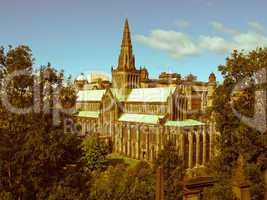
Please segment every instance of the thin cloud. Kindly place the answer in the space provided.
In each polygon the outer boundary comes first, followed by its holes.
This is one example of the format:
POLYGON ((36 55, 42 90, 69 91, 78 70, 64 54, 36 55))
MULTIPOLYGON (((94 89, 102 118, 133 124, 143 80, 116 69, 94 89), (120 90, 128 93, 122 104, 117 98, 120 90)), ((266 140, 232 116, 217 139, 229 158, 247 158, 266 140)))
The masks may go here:
POLYGON ((257 32, 262 33, 264 30, 264 26, 260 23, 256 21, 251 21, 253 22, 249 22, 248 24, 252 29, 253 30, 257 32))
POLYGON ((248 51, 258 47, 267 47, 267 36, 258 30, 263 28, 259 26, 254 26, 255 23, 249 25, 250 29, 245 32, 241 32, 237 30, 228 28, 221 23, 217 22, 212 22, 213 28, 218 32, 222 33, 226 33, 229 35, 226 37, 220 36, 223 34, 217 35, 202 35, 195 37, 193 37, 188 34, 183 32, 179 32, 171 30, 163 30, 161 29, 153 30, 148 36, 140 35, 135 36, 136 41, 144 45, 154 49, 157 49, 165 53, 174 58, 179 60, 185 57, 200 55, 208 52, 220 54, 225 54, 230 52, 234 49, 248 51), (254 27, 251 31, 252 26, 254 27))
POLYGON ((212 21, 214 22, 211 22, 211 25, 214 30, 218 32, 232 34, 239 34, 239 31, 231 28, 229 28, 225 26, 221 23, 216 21, 212 21))
POLYGON ((175 23, 175 25, 179 28, 187 28, 191 25, 190 24, 187 20, 177 20, 175 23))

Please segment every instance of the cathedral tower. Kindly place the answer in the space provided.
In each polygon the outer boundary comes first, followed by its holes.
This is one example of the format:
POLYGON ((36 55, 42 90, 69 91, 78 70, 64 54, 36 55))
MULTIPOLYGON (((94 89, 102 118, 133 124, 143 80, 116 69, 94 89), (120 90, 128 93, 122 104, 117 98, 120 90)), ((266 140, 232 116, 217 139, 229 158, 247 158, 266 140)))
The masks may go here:
POLYGON ((135 88, 139 88, 140 82, 140 71, 135 69, 135 59, 132 48, 131 38, 128 20, 126 19, 125 21, 123 34, 123 38, 122 40, 120 54, 118 60, 118 65, 116 69, 112 69, 112 87, 122 89, 122 90, 126 95, 127 89, 135 88))

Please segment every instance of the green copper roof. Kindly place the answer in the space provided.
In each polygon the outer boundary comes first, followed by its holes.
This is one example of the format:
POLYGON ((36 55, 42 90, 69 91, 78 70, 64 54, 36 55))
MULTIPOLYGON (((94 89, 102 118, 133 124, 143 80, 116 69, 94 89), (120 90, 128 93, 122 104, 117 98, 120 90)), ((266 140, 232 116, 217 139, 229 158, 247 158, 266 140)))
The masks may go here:
POLYGON ((162 87, 160 88, 142 88, 132 89, 128 96, 126 101, 129 102, 166 102, 169 95, 174 92, 175 88, 176 87, 162 87))
POLYGON ((80 117, 93 118, 98 118, 100 112, 98 111, 79 111, 79 112, 76 116, 80 117))
POLYGON ((134 114, 124 113, 124 115, 123 113, 119 119, 119 121, 134 122, 141 123, 145 123, 156 124, 160 121, 158 120, 161 119, 165 116, 161 115, 154 115, 138 114, 134 114))
POLYGON ((194 126, 198 126, 206 124, 199 121, 190 119, 186 119, 188 120, 178 121, 167 121, 165 124, 165 126, 174 126, 179 127, 194 126))
POLYGON ((101 101, 102 98, 105 92, 105 90, 80 90, 77 95, 78 96, 77 101, 101 101))

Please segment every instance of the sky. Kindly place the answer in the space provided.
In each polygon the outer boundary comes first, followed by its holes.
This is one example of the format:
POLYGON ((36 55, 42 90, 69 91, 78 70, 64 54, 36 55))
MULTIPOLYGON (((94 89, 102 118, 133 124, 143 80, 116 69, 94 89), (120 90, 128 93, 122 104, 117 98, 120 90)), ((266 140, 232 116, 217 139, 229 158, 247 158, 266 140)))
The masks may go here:
POLYGON ((267 46, 267 14, 266 10, 267 0, 231 0, 110 0, 0 0, 0 46, 8 46, 27 45, 32 49, 36 68, 49 62, 58 69, 64 69, 65 73, 76 77, 82 72, 87 73, 96 72, 110 73, 111 66, 116 66, 121 43, 124 19, 128 17, 132 36, 132 40, 136 63, 136 67, 144 66, 148 68, 151 78, 156 78, 162 71, 179 73, 185 76, 190 73, 195 74, 199 80, 206 81, 210 73, 214 72, 219 80, 223 80, 217 69, 219 64, 224 64, 227 56, 235 49, 248 51, 257 47, 267 46))

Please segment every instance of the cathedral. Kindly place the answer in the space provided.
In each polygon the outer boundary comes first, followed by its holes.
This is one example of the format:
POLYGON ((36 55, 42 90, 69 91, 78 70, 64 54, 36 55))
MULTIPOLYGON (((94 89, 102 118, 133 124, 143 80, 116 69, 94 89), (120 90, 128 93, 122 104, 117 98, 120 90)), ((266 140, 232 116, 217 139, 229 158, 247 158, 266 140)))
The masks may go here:
POLYGON ((172 144, 184 160, 187 169, 205 165, 214 156, 214 139, 216 135, 215 127, 213 122, 204 117, 205 110, 212 105, 212 97, 216 84, 216 76, 211 72, 207 82, 198 81, 194 75, 190 74, 182 78, 180 74, 163 72, 160 74, 158 79, 150 79, 148 71, 145 67, 136 68, 135 63, 128 20, 126 18, 124 26, 122 42, 117 66, 111 68, 112 80, 109 84, 106 80, 99 87, 87 88, 88 82, 83 76, 78 77, 74 82, 78 89, 76 105, 77 114, 75 115, 77 122, 81 127, 81 135, 84 136, 95 133, 110 141, 114 152, 132 158, 142 160, 153 161, 157 156, 159 152, 167 144, 172 144))

